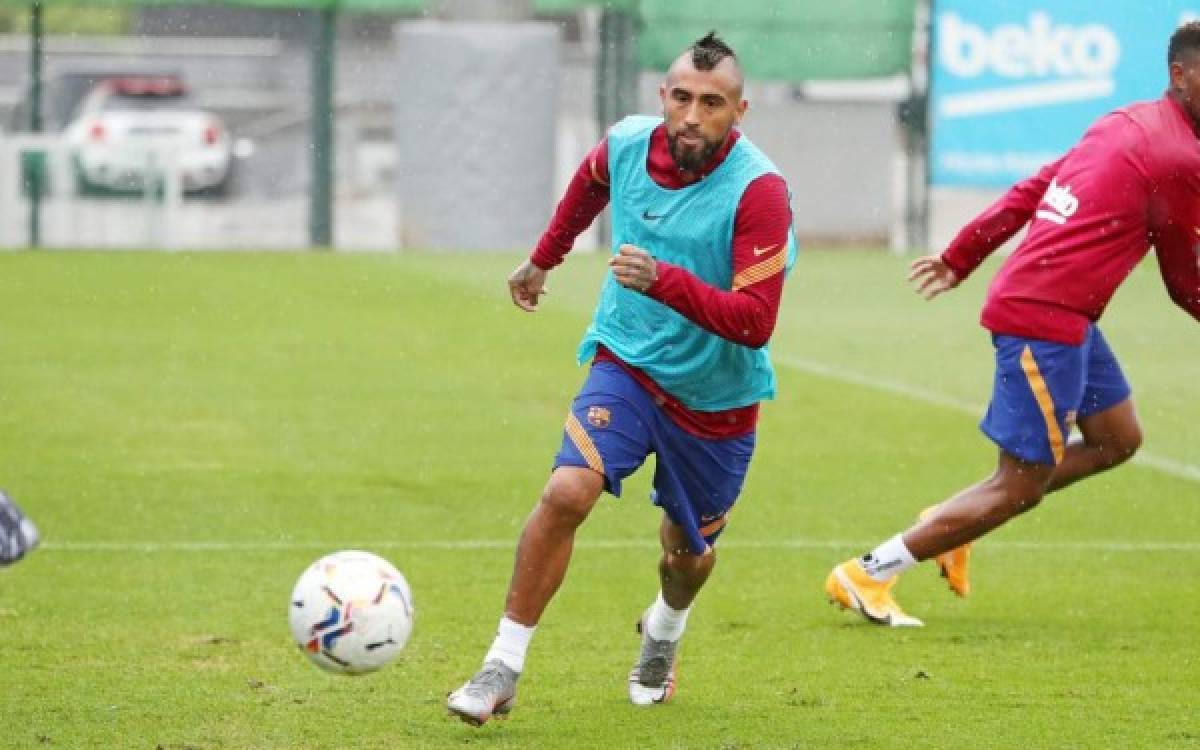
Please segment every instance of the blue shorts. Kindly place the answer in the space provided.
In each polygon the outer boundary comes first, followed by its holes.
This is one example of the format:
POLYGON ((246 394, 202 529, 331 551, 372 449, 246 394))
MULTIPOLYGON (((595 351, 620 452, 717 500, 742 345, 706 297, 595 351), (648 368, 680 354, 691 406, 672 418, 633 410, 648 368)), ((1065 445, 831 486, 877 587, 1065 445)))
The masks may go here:
POLYGON ((1077 419, 1106 410, 1129 398, 1131 390, 1114 355, 1097 326, 1090 325, 1083 344, 1076 346, 1006 335, 994 335, 996 367, 992 399, 980 428, 1004 451, 1027 462, 1056 465, 1061 462, 1070 430, 1077 419))
POLYGON ((724 528, 727 515, 741 491, 755 444, 755 434, 725 439, 705 439, 690 434, 674 423, 640 384, 615 362, 595 362, 572 406, 554 466, 590 467, 605 477, 605 489, 619 498, 622 480, 639 468, 650 453, 657 456, 651 499, 685 532, 691 553, 703 554, 724 528))

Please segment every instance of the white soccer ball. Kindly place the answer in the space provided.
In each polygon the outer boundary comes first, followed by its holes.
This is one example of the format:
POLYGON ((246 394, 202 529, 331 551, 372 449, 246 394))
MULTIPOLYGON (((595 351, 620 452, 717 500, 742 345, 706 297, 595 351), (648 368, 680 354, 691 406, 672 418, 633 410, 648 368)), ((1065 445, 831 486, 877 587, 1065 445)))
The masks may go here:
POLYGON ((413 625, 414 609, 410 587, 400 572, 386 560, 368 552, 345 550, 322 557, 307 568, 296 583, 289 608, 289 625, 296 643, 312 662, 327 671, 344 674, 361 674, 379 669, 397 656, 407 642, 413 625))

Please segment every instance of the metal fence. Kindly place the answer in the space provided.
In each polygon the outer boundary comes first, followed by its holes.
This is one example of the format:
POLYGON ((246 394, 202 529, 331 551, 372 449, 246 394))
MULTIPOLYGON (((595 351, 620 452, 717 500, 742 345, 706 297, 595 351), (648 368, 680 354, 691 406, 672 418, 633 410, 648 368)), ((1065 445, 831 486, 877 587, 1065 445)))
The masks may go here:
MULTIPOLYGON (((93 196, 76 190, 68 149, 51 137, 35 144, 47 151, 48 183, 40 229, 42 245, 53 247, 155 247, 185 249, 300 248, 309 246, 309 70, 303 45, 258 39, 177 39, 147 36, 115 39, 47 38, 47 77, 73 70, 176 70, 192 85, 200 102, 222 116, 235 136, 250 146, 239 160, 232 189, 223 197, 185 195, 172 181, 169 153, 155 157, 161 189, 127 196, 93 196)), ((904 243, 903 132, 895 117, 897 103, 909 94, 906 77, 823 85, 750 79, 746 88, 751 107, 744 129, 778 163, 790 183, 798 233, 806 239, 904 243)), ((403 169, 397 139, 405 137, 395 121, 396 99, 405 95, 397 83, 395 39, 386 33, 342 42, 336 53, 334 246, 340 249, 394 250, 402 246, 405 218, 396 182, 403 169)), ((551 209, 584 154, 603 135, 596 123, 597 66, 603 66, 599 10, 581 11, 562 35, 553 146, 544 156, 553 163, 554 186, 539 211, 551 209)), ((30 241, 29 197, 21 187, 21 156, 34 142, 11 132, 0 132, 0 247, 23 247, 30 241)), ((20 97, 29 42, 21 37, 0 38, 0 122, 7 126, 11 109, 20 97)), ((634 104, 637 112, 657 112, 660 73, 642 72, 634 104)), ((596 247, 600 233, 585 233, 576 247, 596 247)), ((448 164, 447 169, 472 169, 471 164, 448 164)))

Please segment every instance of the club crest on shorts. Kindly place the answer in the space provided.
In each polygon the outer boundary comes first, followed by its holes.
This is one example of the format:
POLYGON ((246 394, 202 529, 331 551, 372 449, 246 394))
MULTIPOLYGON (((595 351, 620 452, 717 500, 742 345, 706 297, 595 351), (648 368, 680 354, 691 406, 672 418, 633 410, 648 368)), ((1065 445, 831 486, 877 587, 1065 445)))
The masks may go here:
POLYGON ((588 423, 597 428, 602 429, 608 427, 611 421, 611 415, 608 408, 600 406, 592 406, 588 408, 587 419, 588 423))

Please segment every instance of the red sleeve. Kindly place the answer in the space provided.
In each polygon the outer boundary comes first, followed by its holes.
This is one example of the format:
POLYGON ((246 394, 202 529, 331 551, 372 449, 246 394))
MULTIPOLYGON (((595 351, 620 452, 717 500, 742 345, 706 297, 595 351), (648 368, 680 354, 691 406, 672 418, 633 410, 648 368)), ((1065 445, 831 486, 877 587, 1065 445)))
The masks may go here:
POLYGON ((733 272, 732 288, 727 291, 711 286, 686 269, 660 261, 658 265, 658 279, 647 292, 649 296, 667 305, 701 327, 737 344, 758 349, 766 344, 775 327, 782 291, 790 237, 791 213, 786 184, 780 175, 766 174, 750 183, 743 194, 736 212, 732 244, 733 272))
POLYGON ((574 175, 549 224, 530 257, 533 264, 544 270, 549 270, 560 264, 571 249, 576 238, 587 229, 610 201, 607 144, 606 137, 587 154, 574 175))
POLYGON ((1006 242, 1029 221, 1066 156, 1056 161, 1045 166, 1034 176, 1016 184, 986 210, 962 228, 940 257, 962 280, 972 272, 994 251, 1006 242))
POLYGON ((1172 300, 1200 322, 1200 249, 1178 243, 1170 244, 1163 243, 1155 245, 1162 277, 1172 300))

